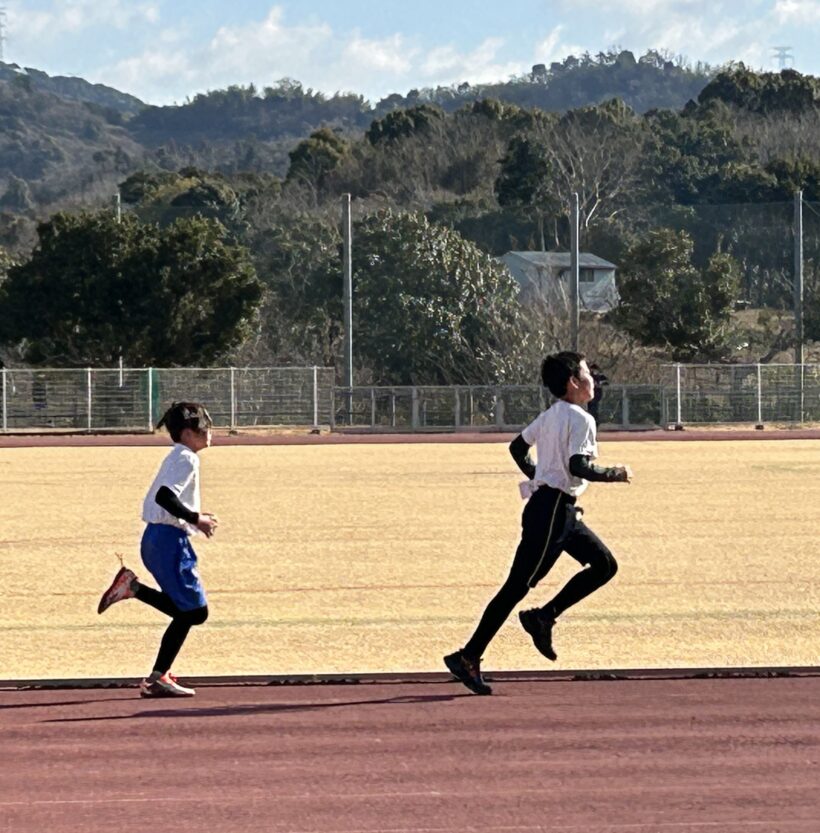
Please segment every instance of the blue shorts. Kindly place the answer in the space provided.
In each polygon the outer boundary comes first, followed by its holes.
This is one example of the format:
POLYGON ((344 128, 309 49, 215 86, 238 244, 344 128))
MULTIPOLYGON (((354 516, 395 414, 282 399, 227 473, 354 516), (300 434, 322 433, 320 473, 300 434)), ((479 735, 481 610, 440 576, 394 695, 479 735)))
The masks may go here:
POLYGON ((180 611, 188 611, 206 606, 207 600, 197 567, 197 556, 184 530, 167 524, 156 524, 148 523, 141 539, 141 554, 143 563, 155 579, 162 591, 166 593, 180 611))

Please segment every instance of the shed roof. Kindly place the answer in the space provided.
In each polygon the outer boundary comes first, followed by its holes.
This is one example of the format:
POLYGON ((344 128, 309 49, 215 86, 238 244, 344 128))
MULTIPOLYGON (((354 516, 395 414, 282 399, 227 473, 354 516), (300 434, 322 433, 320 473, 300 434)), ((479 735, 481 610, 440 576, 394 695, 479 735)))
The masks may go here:
MULTIPOLYGON (((519 259, 533 265, 540 267, 571 268, 571 257, 569 252, 512 251, 504 254, 504 258, 510 257, 519 259)), ((579 252, 579 268, 616 269, 616 265, 596 255, 585 252, 579 252)))

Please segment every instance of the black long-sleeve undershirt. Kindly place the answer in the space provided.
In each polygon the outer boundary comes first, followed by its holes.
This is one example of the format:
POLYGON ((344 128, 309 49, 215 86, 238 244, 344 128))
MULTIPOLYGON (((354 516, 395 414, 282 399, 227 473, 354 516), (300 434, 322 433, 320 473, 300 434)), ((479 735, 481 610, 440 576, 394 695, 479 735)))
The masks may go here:
POLYGON ((155 502, 168 513, 193 525, 197 525, 199 518, 199 514, 185 507, 176 494, 168 486, 160 486, 155 497, 155 502))
POLYGON ((527 444, 522 435, 518 434, 514 439, 509 446, 509 450, 515 462, 528 479, 535 479, 536 468, 529 455, 530 446, 527 444))
MULTIPOLYGON (((625 471, 618 467, 603 467, 593 464, 589 456, 578 454, 571 457, 569 463, 569 470, 572 475, 592 482, 619 482, 626 479, 625 471)), ((530 446, 519 433, 510 444, 509 450, 514 460, 524 475, 530 479, 535 479, 536 468, 529 455, 530 446)))
POLYGON ((626 479, 626 471, 621 467, 604 467, 595 465, 591 462, 591 458, 585 455, 578 454, 571 457, 569 463, 569 470, 572 475, 592 482, 624 482, 626 479))

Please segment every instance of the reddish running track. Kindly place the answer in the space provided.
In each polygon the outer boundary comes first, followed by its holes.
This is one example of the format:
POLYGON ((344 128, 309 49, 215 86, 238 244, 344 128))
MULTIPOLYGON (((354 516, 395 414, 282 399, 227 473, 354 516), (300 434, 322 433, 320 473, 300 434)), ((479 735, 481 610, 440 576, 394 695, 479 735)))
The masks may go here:
POLYGON ((194 700, 140 701, 133 690, 0 691, 0 830, 14 833, 170 830, 181 833, 444 833, 449 830, 506 833, 818 833, 820 823, 820 676, 765 679, 713 679, 562 682, 498 681, 494 697, 475 697, 454 683, 293 686, 202 687, 194 700))

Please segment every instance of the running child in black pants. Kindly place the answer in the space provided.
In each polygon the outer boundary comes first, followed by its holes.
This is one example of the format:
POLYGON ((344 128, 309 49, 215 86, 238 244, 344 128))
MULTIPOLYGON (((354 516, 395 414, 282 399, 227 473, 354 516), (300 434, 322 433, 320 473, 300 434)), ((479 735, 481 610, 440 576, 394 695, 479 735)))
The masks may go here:
POLYGON ((585 566, 545 606, 521 612, 518 618, 540 653, 552 661, 558 659, 552 644, 552 631, 558 617, 566 610, 608 582, 617 572, 617 564, 610 551, 582 521, 575 502, 591 481, 630 482, 633 473, 627 466, 599 467, 590 462, 597 456, 595 419, 582 407, 591 401, 594 391, 593 379, 583 355, 572 352, 562 352, 546 357, 542 365, 542 381, 558 401, 543 412, 514 439, 510 446, 511 455, 529 480, 521 485, 522 497, 529 498, 522 517, 522 534, 508 578, 488 605, 473 635, 462 649, 444 657, 445 665, 458 680, 477 694, 491 694, 491 689, 482 678, 480 667, 482 654, 515 607, 547 574, 563 551, 585 566), (528 453, 532 445, 536 446, 537 464, 533 464, 528 453))

